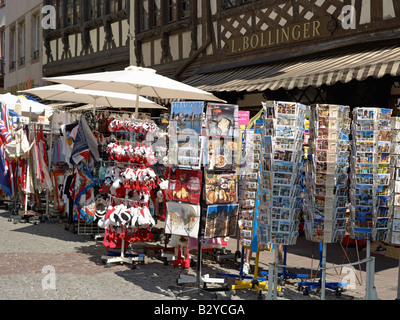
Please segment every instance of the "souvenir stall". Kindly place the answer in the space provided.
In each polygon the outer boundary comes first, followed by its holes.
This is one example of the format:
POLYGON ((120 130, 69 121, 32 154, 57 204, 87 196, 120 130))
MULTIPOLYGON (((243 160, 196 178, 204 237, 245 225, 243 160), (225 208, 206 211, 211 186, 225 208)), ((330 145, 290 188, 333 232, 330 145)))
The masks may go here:
MULTIPOLYGON (((309 130, 309 146, 307 158, 306 183, 305 224, 304 230, 307 240, 320 243, 320 267, 324 268, 326 259, 326 243, 341 243, 346 234, 347 220, 347 206, 349 201, 348 186, 349 177, 350 141, 350 110, 349 106, 329 105, 314 105, 310 107, 309 130)), ((322 282, 299 282, 299 287, 305 295, 313 288, 328 288, 340 293, 346 285, 345 283, 325 283, 325 269, 321 273, 322 282)))

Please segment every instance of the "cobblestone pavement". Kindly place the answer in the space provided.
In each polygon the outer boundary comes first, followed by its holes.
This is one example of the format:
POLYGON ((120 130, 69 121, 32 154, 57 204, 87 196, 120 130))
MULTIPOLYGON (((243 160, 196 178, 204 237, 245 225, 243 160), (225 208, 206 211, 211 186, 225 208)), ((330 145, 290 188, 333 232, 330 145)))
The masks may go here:
MULTIPOLYGON (((144 264, 137 263, 134 270, 127 265, 114 264, 111 268, 106 268, 100 257, 107 254, 101 239, 97 240, 90 236, 75 234, 65 229, 64 223, 43 222, 36 225, 28 223, 14 223, 9 220, 9 212, 0 211, 0 300, 162 300, 171 300, 177 298, 173 291, 169 290, 169 286, 175 286, 180 275, 184 274, 195 275, 195 268, 185 270, 164 264, 152 250, 146 252, 144 264)), ((238 274, 238 267, 233 260, 227 260, 221 264, 205 256, 202 271, 203 275, 209 274, 213 279, 217 273, 238 274)), ((319 300, 321 295, 312 292, 306 296, 297 290, 297 280, 289 280, 282 288, 282 296, 278 297, 279 300, 319 300)), ((214 299, 255 300, 259 298, 255 289, 236 290, 236 296, 223 291, 217 292, 214 299)), ((339 298, 332 292, 327 292, 326 300, 334 300, 363 299, 364 289, 361 285, 350 293, 344 292, 339 298)), ((209 295, 201 295, 194 292, 181 295, 181 299, 210 299, 209 295)), ((390 298, 394 297, 397 289, 396 281, 391 278, 391 287, 386 287, 390 298)), ((260 260, 260 268, 267 268, 269 253, 260 260)), ((228 289, 234 282, 234 278, 226 277, 225 282, 228 289)), ((229 245, 234 253, 237 240, 231 239, 229 245)), ((138 253, 142 253, 142 244, 137 244, 134 249, 138 253)), ((290 264, 297 255, 289 252, 290 264)), ((184 290, 190 287, 184 285, 184 290)))

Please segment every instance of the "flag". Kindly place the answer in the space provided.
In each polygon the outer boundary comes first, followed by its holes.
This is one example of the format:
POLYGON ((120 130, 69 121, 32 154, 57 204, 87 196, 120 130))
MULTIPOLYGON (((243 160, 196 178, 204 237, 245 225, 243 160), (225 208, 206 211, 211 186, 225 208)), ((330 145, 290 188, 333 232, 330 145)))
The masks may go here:
POLYGON ((7 196, 12 197, 13 193, 11 187, 11 173, 9 169, 9 163, 6 159, 5 150, 5 145, 13 141, 12 136, 9 130, 10 126, 9 127, 8 110, 6 104, 2 104, 1 108, 0 121, 0 188, 7 196))
POLYGON ((99 154, 97 147, 97 140, 86 121, 85 117, 82 115, 79 125, 77 133, 73 147, 71 157, 71 163, 76 165, 80 163, 83 159, 90 161, 90 152, 92 153, 96 161, 100 159, 99 154))

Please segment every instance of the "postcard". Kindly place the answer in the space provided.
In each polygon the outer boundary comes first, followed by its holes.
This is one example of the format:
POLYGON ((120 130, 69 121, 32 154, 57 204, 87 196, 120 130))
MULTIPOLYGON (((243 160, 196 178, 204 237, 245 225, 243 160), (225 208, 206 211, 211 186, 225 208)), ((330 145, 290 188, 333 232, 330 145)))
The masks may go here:
POLYGON ((297 104, 295 103, 291 103, 283 102, 277 101, 279 102, 275 102, 275 105, 277 114, 288 114, 295 115, 297 111, 297 104))
POLYGON ((176 133, 184 132, 190 134, 194 134, 201 135, 202 123, 203 120, 204 102, 201 101, 197 102, 192 102, 188 101, 186 102, 172 102, 171 111, 171 116, 170 120, 176 123, 176 133))
POLYGON ((198 170, 171 169, 169 180, 169 186, 167 194, 167 201, 179 201, 186 202, 194 204, 198 204, 200 200, 201 192, 202 175, 202 171, 198 170))
POLYGON ((200 136, 194 136, 181 134, 171 136, 169 142, 169 151, 168 160, 170 165, 180 166, 185 167, 196 169, 200 169, 202 163, 203 155, 204 141, 204 137, 200 136))
POLYGON ((208 103, 206 116, 207 122, 207 136, 233 136, 233 130, 238 128, 238 105, 220 104, 208 103))
POLYGON ((236 226, 238 222, 239 205, 212 205, 207 207, 207 213, 206 218, 204 238, 210 238, 232 236, 236 236, 236 226))
POLYGON ((165 234, 179 235, 194 238, 198 238, 200 217, 200 205, 195 205, 172 202, 167 202, 167 213, 165 223, 165 234))
POLYGON ((207 166, 209 170, 232 170, 237 167, 238 155, 238 145, 236 140, 232 137, 208 137, 207 143, 208 157, 207 162, 207 166))
POLYGON ((238 199, 237 195, 237 191, 236 176, 234 173, 230 174, 222 174, 206 172, 205 191, 206 200, 209 205, 215 204, 236 203, 238 199))

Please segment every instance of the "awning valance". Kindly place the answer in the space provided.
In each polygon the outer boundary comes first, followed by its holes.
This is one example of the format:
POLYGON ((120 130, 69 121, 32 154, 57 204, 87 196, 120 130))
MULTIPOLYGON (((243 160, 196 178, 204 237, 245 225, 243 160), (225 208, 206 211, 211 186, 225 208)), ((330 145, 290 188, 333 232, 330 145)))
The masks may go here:
POLYGON ((393 76, 400 76, 400 46, 391 46, 361 51, 337 54, 288 62, 276 63, 238 68, 196 75, 185 80, 185 83, 206 91, 214 92, 231 91, 252 91, 277 90, 281 88, 288 90, 296 88, 303 89, 309 86, 315 87, 319 87, 323 85, 332 85, 338 82, 347 83, 355 79, 361 81, 365 80, 369 77, 380 78, 389 74, 393 76))

